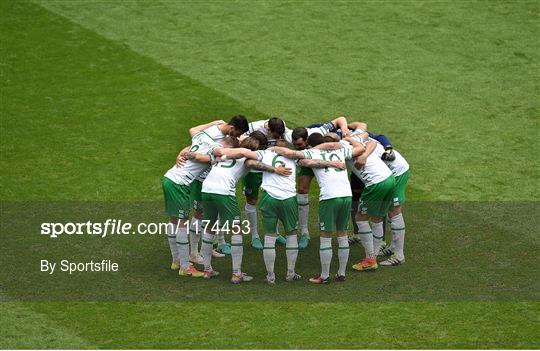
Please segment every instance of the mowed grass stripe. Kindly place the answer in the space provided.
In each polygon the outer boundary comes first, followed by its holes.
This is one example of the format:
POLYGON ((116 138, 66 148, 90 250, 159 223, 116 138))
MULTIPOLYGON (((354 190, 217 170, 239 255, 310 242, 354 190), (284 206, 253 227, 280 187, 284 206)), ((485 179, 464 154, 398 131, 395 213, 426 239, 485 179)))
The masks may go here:
MULTIPOLYGON (((10 44, 11 57, 1 74, 8 72, 11 94, 21 105, 20 110, 9 104, 9 113, 1 116, 10 116, 10 143, 2 143, 12 149, 7 166, 21 182, 13 184, 14 178, 2 177, 2 185, 10 195, 3 198, 52 198, 59 196, 82 198, 89 196, 105 199, 116 198, 147 198, 148 192, 159 196, 159 185, 148 181, 149 174, 158 178, 163 170, 156 170, 138 158, 152 157, 147 146, 155 146, 171 154, 163 155, 154 164, 167 164, 178 142, 176 129, 169 126, 178 120, 172 117, 178 107, 173 100, 159 98, 167 88, 175 89, 176 85, 160 84, 170 74, 162 68, 156 69, 154 62, 141 63, 138 56, 40 9, 24 3, 9 3, 3 2, 2 41, 10 44), (174 109, 164 113, 170 117, 165 127, 149 124, 141 128, 142 119, 136 112, 153 103, 174 105, 174 109), (98 99, 109 80, 125 82, 125 86, 112 86, 101 102, 104 108, 116 100, 130 113, 123 114, 120 108, 95 121, 96 110, 90 102, 98 99), (108 45, 112 45, 103 57, 103 67, 112 62, 117 64, 100 75, 85 74, 78 69, 96 61, 85 61, 103 46, 106 50, 108 45), (144 132, 152 133, 154 127, 159 131, 155 139, 140 149, 134 146, 144 132), (78 123, 82 126, 78 134, 72 133, 69 142, 63 143, 62 127, 67 131, 78 123), (22 153, 15 141, 32 147, 29 137, 48 152, 41 152, 37 146, 27 149, 35 153, 22 153), (57 116, 54 107, 62 112, 65 105, 71 106, 67 114, 47 124, 39 119, 57 116), (108 131, 123 130, 107 139, 93 132, 93 127, 108 131), (97 165, 119 167, 108 172, 120 177, 109 180, 97 165), (59 167, 63 183, 54 183, 52 165, 59 167), (41 172, 34 177, 33 168, 17 169, 30 160, 41 172), (156 91, 145 90, 146 84, 133 89, 133 83, 149 81, 156 91), (120 129, 131 121, 138 129, 137 133, 120 129), (133 98, 123 100, 112 92, 122 90, 133 98), (99 145, 108 142, 119 155, 99 145), (71 174, 73 164, 83 169, 79 174, 71 174), (130 77, 142 71, 149 73, 131 81, 130 77), (95 148, 90 157, 83 152, 93 144, 95 148), (43 95, 53 99, 50 105, 39 99, 43 95), (61 142, 53 148, 46 137, 49 132, 52 142, 61 142), (62 159, 60 150, 66 152, 66 164, 59 163, 62 159), (83 181, 74 187, 69 176, 83 181), (99 82, 93 91, 83 91, 82 86, 92 87, 99 82), (70 93, 75 94, 73 100, 61 100, 70 93), (97 187, 101 191, 90 194, 86 192, 97 187), (44 131, 33 130, 34 123, 44 131), (121 143, 111 143, 118 138, 123 138, 121 143), (125 169, 137 169, 126 175, 125 169), (64 71, 55 67, 63 63, 64 71), (34 88, 51 95, 39 94, 34 88), (28 102, 39 102, 34 108, 28 102), (20 79, 20 87, 12 79, 20 79), (82 153, 82 162, 75 157, 82 153), (18 67, 9 73, 9 67, 18 67)), ((538 303, 459 303, 451 304, 429 303, 287 303, 263 302, 230 304, 222 302, 181 303, 30 303, 21 305, 46 316, 57 324, 91 342, 87 347, 140 347, 145 342, 152 347, 172 348, 196 344, 210 348, 255 345, 261 348, 276 345, 283 347, 360 347, 375 344, 390 347, 403 344, 418 347, 437 345, 441 347, 468 347, 472 344, 479 347, 539 347, 534 332, 537 328, 538 303), (185 317, 188 321, 185 335, 177 322, 185 317)), ((221 111, 238 106, 225 97, 222 102, 218 96, 208 111, 221 111)), ((165 107, 157 106, 149 121, 158 120, 165 107)), ((184 130, 196 120, 192 118, 178 124, 184 130)), ((55 341, 44 338, 43 346, 54 347, 55 341)), ((355 293, 360 297, 371 292, 360 288, 355 293)), ((30 332, 39 326, 27 321, 30 332)), ((5 303, 6 308, 18 308, 5 303)), ((195 93, 195 101, 202 98, 195 93)), ((66 336, 67 344, 73 336, 66 336)), ((198 107, 206 106, 203 100, 198 107)))
MULTIPOLYGON (((539 303, 529 303, 325 303, 294 302, 277 304, 269 302, 255 303, 201 303, 180 302, 176 303, 54 303, 45 304, 30 303, 39 313, 45 313, 61 325, 69 325, 87 340, 92 340, 99 348, 233 348, 289 348, 294 349, 369 348, 537 348, 539 344, 537 336, 539 303)), ((367 291, 358 291, 359 295, 367 294, 367 291)))
POLYGON ((531 154, 539 152, 536 136, 540 119, 540 87, 536 83, 540 71, 539 28, 537 24, 538 2, 532 1, 482 3, 441 1, 426 6, 422 1, 394 2, 352 2, 316 3, 267 1, 254 6, 247 1, 225 2, 94 2, 38 1, 45 7, 149 57, 266 113, 282 115, 287 121, 303 124, 341 114, 368 121, 373 131, 387 133, 413 166, 410 182, 417 191, 411 194, 422 200, 536 200, 540 195, 538 165, 531 161, 531 154))
POLYGON ((65 349, 98 348, 97 344, 92 343, 85 340, 75 333, 76 329, 69 325, 64 325, 55 320, 52 320, 48 314, 35 312, 33 306, 25 303, 16 303, 0 302, 0 322, 2 326, 0 334, 0 348, 5 349, 65 349))
POLYGON ((161 199, 162 194, 160 178, 173 163, 179 150, 189 142, 187 128, 210 120, 244 113, 252 118, 263 117, 256 111, 244 106, 222 94, 134 52, 122 45, 108 40, 36 5, 23 2, 2 2, 2 11, 7 14, 1 22, 3 49, 5 53, 2 57, 2 102, 0 112, 2 116, 2 165, 0 198, 4 200, 56 199, 91 200, 161 199))

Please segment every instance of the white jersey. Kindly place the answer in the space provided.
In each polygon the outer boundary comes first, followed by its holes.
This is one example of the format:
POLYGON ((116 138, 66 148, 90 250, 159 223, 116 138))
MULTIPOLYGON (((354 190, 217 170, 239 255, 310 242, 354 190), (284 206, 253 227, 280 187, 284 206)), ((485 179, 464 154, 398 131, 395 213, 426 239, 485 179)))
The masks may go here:
POLYGON ((327 122, 318 127, 306 128, 308 133, 308 136, 314 133, 319 133, 323 135, 324 135, 333 131, 335 127, 332 122, 327 122))
MULTIPOLYGON (((267 124, 268 120, 260 120, 258 121, 250 122, 249 125, 249 129, 246 135, 248 135, 255 131, 257 131, 261 132, 267 137, 269 144, 275 144, 276 140, 270 134, 267 128, 267 124)), ((285 125, 285 131, 282 138, 288 142, 292 143, 292 130, 288 129, 285 125)))
MULTIPOLYGON (((352 196, 348 175, 346 170, 342 170, 334 168, 313 168, 313 171, 317 179, 320 189, 319 201, 343 197, 348 197, 352 196)), ((353 147, 349 144, 344 144, 342 149, 326 151, 315 149, 304 150, 303 152, 306 159, 332 160, 340 160, 344 162, 352 158, 353 147)))
MULTIPOLYGON (((202 163, 191 160, 187 160, 182 167, 178 167, 175 165, 165 173, 165 177, 166 177, 175 183, 181 185, 189 185, 199 176, 210 168, 210 163, 202 163)), ((192 145, 189 151, 210 155, 213 159, 213 150, 218 147, 222 146, 218 144, 198 143, 192 145)))
MULTIPOLYGON (((409 164, 405 159, 399 152, 394 149, 393 152, 395 156, 395 160, 391 161, 383 161, 392 172, 395 177, 399 176, 406 172, 409 168, 409 164)), ((377 145, 373 153, 376 154, 380 159, 385 151, 383 146, 377 141, 377 145)), ((375 139, 370 139, 373 140, 375 139)))
POLYGON ((209 167, 209 168, 199 175, 196 179, 198 181, 203 182, 206 178, 211 169, 211 167, 209 167))
MULTIPOLYGON (((348 169, 359 178, 363 182, 366 187, 379 183, 385 180, 392 175, 392 171, 388 167, 374 151, 367 157, 365 165, 361 169, 357 169, 354 165, 354 161, 350 159, 347 163, 348 169)), ((363 139, 361 135, 364 131, 357 129, 350 135, 355 139, 360 142, 364 143, 368 141, 363 139)))
POLYGON ((212 126, 207 128, 200 132, 195 134, 192 138, 192 144, 203 142, 205 142, 210 144, 212 143, 219 142, 226 137, 226 135, 222 133, 219 127, 219 125, 214 125, 212 126))
MULTIPOLYGON (((230 159, 219 163, 213 166, 204 181, 202 187, 202 192, 207 193, 236 196, 236 183, 248 173, 249 169, 244 166, 246 158, 241 158, 239 159, 230 159)), ((262 152, 258 150, 258 159, 262 159, 262 152)))
MULTIPOLYGON (((192 138, 192 144, 202 143, 206 143, 211 144, 218 143, 227 136, 222 133, 218 124, 213 126, 209 127, 200 132, 195 134, 192 138)), ((199 181, 203 182, 207 175, 210 170, 210 166, 209 168, 199 175, 196 179, 199 181)))
POLYGON ((354 138, 356 141, 364 143, 367 142, 367 139, 363 139, 362 135, 366 132, 365 131, 361 129, 358 128, 351 132, 350 137, 354 138))
POLYGON ((263 156, 261 162, 274 167, 281 165, 288 168, 291 168, 292 174, 288 176, 281 176, 275 173, 263 172, 262 184, 261 188, 265 191, 272 197, 279 200, 284 200, 296 196, 296 161, 285 157, 269 150, 262 151, 263 156))

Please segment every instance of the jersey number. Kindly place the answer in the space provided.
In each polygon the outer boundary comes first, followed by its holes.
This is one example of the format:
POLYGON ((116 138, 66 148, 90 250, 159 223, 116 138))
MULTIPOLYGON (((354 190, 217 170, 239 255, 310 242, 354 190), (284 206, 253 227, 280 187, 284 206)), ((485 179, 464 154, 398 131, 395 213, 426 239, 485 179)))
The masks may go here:
POLYGON ((235 159, 231 159, 231 160, 219 163, 219 167, 226 168, 232 168, 236 164, 236 160, 235 159))
POLYGON ((275 167, 280 167, 278 166, 284 167, 286 166, 284 162, 278 159, 280 156, 281 155, 277 155, 273 158, 272 162, 272 166, 275 167))
MULTIPOLYGON (((342 161, 338 155, 334 153, 331 153, 328 158, 329 161, 332 161, 337 160, 342 161)), ((343 169, 333 168, 332 168, 334 171, 339 172, 344 171, 343 169)), ((322 156, 323 160, 327 160, 326 155, 325 153, 322 153, 322 156)), ((327 166, 325 169, 325 172, 329 172, 329 168, 327 166)))

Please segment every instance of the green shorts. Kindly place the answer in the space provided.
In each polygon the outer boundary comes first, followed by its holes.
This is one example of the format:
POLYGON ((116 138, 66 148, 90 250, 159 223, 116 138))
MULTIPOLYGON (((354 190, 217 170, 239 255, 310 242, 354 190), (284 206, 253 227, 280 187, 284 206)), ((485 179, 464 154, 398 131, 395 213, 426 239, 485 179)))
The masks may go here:
POLYGON ((190 199, 191 205, 194 210, 202 210, 201 202, 202 200, 202 182, 198 180, 195 180, 191 183, 190 188, 190 199))
POLYGON ((405 201, 405 191, 409 176, 409 170, 407 170, 407 171, 399 176, 395 177, 396 184, 393 199, 393 205, 394 207, 401 206, 405 201))
POLYGON ((297 167, 298 171, 297 176, 307 176, 314 177, 314 173, 312 168, 308 167, 299 166, 297 167))
POLYGON ((393 204, 396 182, 394 176, 390 176, 385 180, 379 183, 366 187, 363 191, 360 198, 359 209, 361 214, 367 214, 373 216, 385 217, 393 204))
POLYGON ((342 197, 319 201, 319 220, 320 230, 328 232, 344 231, 348 230, 352 201, 352 197, 342 197))
POLYGON ((297 229, 298 223, 298 205, 296 196, 283 200, 279 200, 274 198, 264 191, 263 196, 259 203, 259 207, 263 218, 262 221, 264 232, 266 234, 275 234, 278 221, 282 222, 285 232, 289 233, 297 229))
POLYGON ((243 179, 243 191, 245 196, 251 198, 258 198, 259 190, 261 186, 262 182, 262 172, 249 172, 243 179))
POLYGON ((227 226, 231 227, 234 223, 240 225, 240 212, 237 201, 235 196, 209 193, 202 192, 202 207, 204 215, 204 220, 208 220, 213 223, 217 221, 219 217, 220 226, 224 226, 225 222, 229 222, 227 226))
POLYGON ((165 209, 168 215, 172 217, 176 217, 180 219, 188 219, 190 210, 190 187, 186 185, 180 185, 175 183, 167 177, 163 177, 162 182, 162 186, 164 195, 165 205, 165 209))

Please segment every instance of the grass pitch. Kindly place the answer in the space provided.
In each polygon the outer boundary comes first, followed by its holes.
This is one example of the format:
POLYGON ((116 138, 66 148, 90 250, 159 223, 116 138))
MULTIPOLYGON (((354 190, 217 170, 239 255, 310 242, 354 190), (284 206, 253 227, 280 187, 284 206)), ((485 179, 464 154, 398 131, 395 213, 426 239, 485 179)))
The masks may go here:
MULTIPOLYGON (((246 2, 179 3, 15 2, 2 2, 1 112, 2 288, 0 347, 6 348, 398 348, 538 348, 538 225, 538 163, 530 161, 538 152, 539 7, 537 2, 337 3, 268 2, 253 6, 246 2), (315 122, 340 114, 367 121, 374 131, 385 132, 412 164, 407 213, 407 265, 363 276, 350 273, 347 284, 325 287, 279 284, 271 291, 259 282, 234 288, 223 282, 182 282, 164 269, 167 263, 166 241, 153 238, 84 242, 67 239, 60 243, 38 238, 32 225, 46 219, 49 203, 40 207, 36 200, 157 201, 148 218, 160 219, 161 203, 160 177, 172 163, 180 147, 188 142, 187 127, 240 112, 254 120, 276 113, 294 126, 315 122), (91 250, 126 260, 129 279, 97 279, 111 294, 87 280, 54 281, 35 272, 40 256, 85 258, 91 250), (130 302, 118 302, 121 291, 134 293, 130 302), (69 298, 75 289, 83 287, 78 303, 69 298)), ((298 259, 305 276, 318 270, 316 244, 298 259)), ((248 248, 245 265, 262 277, 262 259, 248 248)), ((311 209, 312 223, 316 223, 316 205, 311 209)), ((65 213, 83 215, 71 208, 65 213)), ((350 256, 360 257, 359 247, 350 256)))

